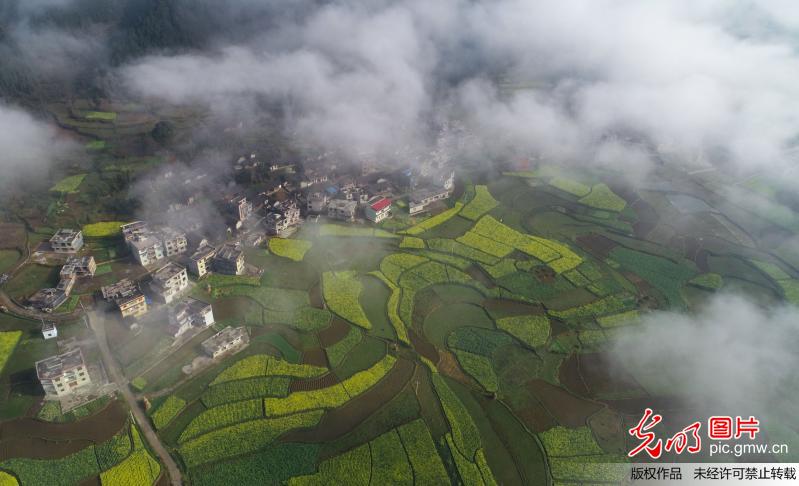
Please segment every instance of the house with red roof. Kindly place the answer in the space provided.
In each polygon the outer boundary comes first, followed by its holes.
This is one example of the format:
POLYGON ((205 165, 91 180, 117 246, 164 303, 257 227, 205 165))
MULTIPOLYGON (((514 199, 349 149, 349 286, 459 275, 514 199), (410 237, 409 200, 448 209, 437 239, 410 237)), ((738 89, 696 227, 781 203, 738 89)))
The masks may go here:
POLYGON ((378 223, 391 216, 391 206, 392 202, 391 199, 380 196, 376 196, 368 201, 364 208, 364 212, 367 219, 373 222, 378 223))

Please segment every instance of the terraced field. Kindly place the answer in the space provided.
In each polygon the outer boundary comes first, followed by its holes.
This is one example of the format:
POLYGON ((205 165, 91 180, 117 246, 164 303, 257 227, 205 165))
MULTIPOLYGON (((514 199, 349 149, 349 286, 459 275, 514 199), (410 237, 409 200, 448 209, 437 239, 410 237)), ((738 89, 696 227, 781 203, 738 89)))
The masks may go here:
MULTIPOLYGON (((396 233, 368 226, 306 223, 293 239, 274 239, 246 254, 247 262, 263 269, 263 276, 210 276, 200 280, 192 292, 212 303, 220 324, 247 325, 252 341, 246 349, 187 376, 180 371, 198 357, 195 341, 134 381, 150 403, 149 418, 192 484, 540 484, 605 484, 618 480, 618 464, 625 463, 626 426, 640 403, 658 399, 650 383, 637 381, 629 370, 610 368, 607 354, 619 336, 642 323, 653 309, 693 310, 715 292, 747 286, 781 301, 797 299, 797 273, 779 257, 752 250, 742 257, 727 247, 707 250, 698 239, 664 244, 658 211, 676 217, 666 208, 645 205, 640 201, 661 199, 592 177, 577 179, 546 170, 515 172, 488 183, 466 184, 460 201, 418 223, 393 226, 396 233)), ((153 483, 161 468, 139 441, 135 428, 127 427, 111 439, 48 459, 3 458, 0 467, 21 479, 38 478, 37 484, 55 484, 61 476, 75 482, 97 477, 102 484, 153 483)), ((146 369, 147 353, 162 345, 163 336, 145 331, 120 348, 128 369, 146 369), (135 348, 146 354, 135 361, 135 348)), ((4 358, 28 351, 13 332, 25 326, 10 322, 3 331, 4 358)), ((13 277, 28 286, 52 278, 50 267, 36 266, 13 277)), ((20 370, 3 370, 5 380, 20 370)), ((100 235, 106 228, 88 225, 100 235)))

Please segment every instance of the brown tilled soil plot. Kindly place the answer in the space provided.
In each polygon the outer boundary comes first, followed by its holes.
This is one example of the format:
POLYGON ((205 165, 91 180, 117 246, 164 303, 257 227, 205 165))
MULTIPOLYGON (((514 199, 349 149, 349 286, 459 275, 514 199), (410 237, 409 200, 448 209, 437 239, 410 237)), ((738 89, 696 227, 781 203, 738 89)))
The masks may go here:
POLYGON ((551 414, 539 403, 533 402, 527 407, 519 409, 514 409, 513 412, 524 424, 529 430, 535 433, 542 432, 556 426, 557 424, 551 414))
POLYGON ((60 458, 78 451, 94 443, 101 443, 113 437, 126 423, 127 413, 118 401, 112 401, 103 410, 92 416, 74 423, 50 423, 28 418, 22 418, 4 422, 0 426, 0 461, 16 457, 51 459, 60 458))
POLYGON ((351 327, 348 323, 339 317, 335 317, 332 321, 329 327, 319 331, 318 335, 321 346, 326 348, 331 346, 343 339, 348 333, 351 327))
POLYGON ((586 387, 588 396, 629 391, 644 393, 634 378, 626 371, 617 367, 612 367, 608 356, 600 353, 589 353, 570 357, 566 362, 576 362, 579 375, 586 387))
POLYGON ((324 415, 319 425, 312 429, 291 432, 282 438, 287 442, 305 442, 320 443, 334 440, 353 430, 356 426, 376 411, 400 392, 413 375, 415 364, 411 361, 400 359, 386 376, 373 387, 348 402, 343 406, 330 411, 324 415))
POLYGON ((12 223, 0 223, 0 249, 10 249, 14 248, 21 249, 25 249, 26 237, 26 231, 24 225, 12 223))
POLYGON ((590 391, 583 380, 580 371, 578 359, 578 355, 576 353, 572 353, 567 359, 563 361, 559 369, 558 379, 569 391, 579 396, 585 397, 590 395, 590 391))
POLYGON ((322 294, 320 281, 312 286, 309 291, 309 298, 311 306, 321 309, 324 309, 324 302, 322 294))
POLYGON ((540 315, 545 313, 543 306, 539 304, 531 304, 523 302, 505 299, 501 299, 491 298, 484 301, 482 305, 490 314, 505 317, 521 315, 540 315))
POLYGON ((317 366, 329 368, 329 363, 328 365, 326 354, 323 348, 319 347, 307 349, 303 353, 303 363, 312 365, 317 366))
POLYGON ((408 329, 408 336, 414 350, 420 355, 428 359, 434 363, 438 363, 439 359, 439 355, 435 346, 411 329, 408 329))
POLYGON ((543 380, 535 379, 527 382, 527 387, 531 394, 541 401, 542 405, 546 408, 559 423, 568 427, 578 427, 586 424, 587 418, 601 409, 601 405, 582 399, 571 394, 562 388, 550 384, 543 380))
POLYGON ((596 258, 604 260, 609 255, 612 250, 618 246, 616 242, 602 235, 594 233, 590 233, 585 235, 581 235, 576 238, 577 245, 582 249, 589 253, 596 258))
POLYGON ((630 206, 636 213, 639 220, 632 225, 636 236, 640 238, 645 238, 657 225, 660 219, 654 207, 642 199, 639 199, 630 206))
POLYGON ((290 383, 289 388, 290 393, 293 393, 297 391, 309 391, 327 388, 334 385, 340 381, 334 373, 329 373, 320 377, 311 379, 299 380, 295 380, 290 383))

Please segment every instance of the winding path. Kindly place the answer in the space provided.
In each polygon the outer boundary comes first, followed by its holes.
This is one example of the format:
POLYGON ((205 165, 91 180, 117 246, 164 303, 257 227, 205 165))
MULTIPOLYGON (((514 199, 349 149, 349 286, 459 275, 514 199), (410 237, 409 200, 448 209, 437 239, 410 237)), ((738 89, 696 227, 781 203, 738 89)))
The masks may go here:
POLYGON ((128 381, 120 369, 118 363, 114 358, 107 341, 104 326, 101 319, 91 319, 88 313, 83 316, 95 334, 101 353, 104 365, 109 377, 118 387, 129 407, 152 450, 156 452, 167 469, 172 485, 179 486, 183 483, 180 469, 160 440, 136 398, 128 386, 128 381))

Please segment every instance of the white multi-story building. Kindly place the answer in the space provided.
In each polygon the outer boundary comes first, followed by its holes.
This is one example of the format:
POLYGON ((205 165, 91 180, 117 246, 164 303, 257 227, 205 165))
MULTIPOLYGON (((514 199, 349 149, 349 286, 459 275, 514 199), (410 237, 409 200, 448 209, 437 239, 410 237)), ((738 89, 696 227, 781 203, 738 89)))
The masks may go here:
POLYGON ((452 190, 444 187, 440 187, 436 188, 432 188, 422 189, 412 192, 409 198, 409 214, 412 215, 422 212, 431 204, 436 201, 447 199, 452 194, 452 190))
POLYGON ((73 393, 82 387, 91 383, 90 377, 80 349, 76 348, 68 352, 39 361, 35 365, 38 377, 48 398, 58 398, 73 393))
POLYGON ((213 267, 216 272, 229 275, 241 275, 244 271, 245 264, 243 251, 232 244, 225 244, 216 254, 213 261, 213 267))
POLYGON ((209 245, 204 241, 190 257, 188 264, 189 270, 198 277, 201 277, 207 274, 211 268, 211 263, 216 253, 216 248, 209 245))
POLYGON ((214 324, 215 321, 211 304, 189 297, 176 306, 170 314, 170 320, 168 328, 169 334, 176 338, 180 336, 193 327, 198 328, 206 328, 214 324))
POLYGON ((67 261, 60 271, 60 277, 63 278, 67 276, 73 275, 76 277, 91 277, 95 274, 97 266, 93 256, 76 257, 69 257, 67 261))
POLYGON ((43 321, 42 326, 42 332, 44 340, 55 338, 58 336, 56 325, 55 322, 43 321))
POLYGON ((163 246, 165 251, 165 255, 168 257, 185 253, 187 251, 188 243, 185 233, 183 233, 167 227, 162 229, 161 231, 163 246))
POLYGON ((335 219, 346 221, 354 221, 358 205, 357 201, 336 199, 332 201, 328 204, 328 217, 335 219))
POLYGON ((391 216, 391 208, 392 200, 384 197, 377 196, 369 200, 364 209, 364 213, 367 219, 375 223, 379 223, 391 216))
POLYGON ((59 253, 74 253, 80 250, 84 243, 82 231, 71 229, 59 229, 49 240, 52 250, 53 251, 59 253))
POLYGON ((243 326, 234 328, 228 326, 210 338, 202 342, 201 346, 206 353, 214 359, 230 351, 244 347, 249 343, 249 336, 246 327, 243 326))
POLYGON ((165 256, 163 245, 161 241, 153 235, 138 236, 128 242, 130 248, 135 260, 141 265, 146 266, 153 264, 164 258, 165 256))
POLYGON ((150 287, 166 304, 170 303, 184 290, 188 287, 188 278, 186 268, 175 263, 169 263, 154 272, 150 287))
POLYGON ((325 212, 329 201, 329 196, 324 192, 314 192, 308 196, 307 205, 307 210, 309 213, 313 213, 317 214, 325 212))
POLYGON ((144 314, 148 311, 148 307, 146 299, 144 295, 141 291, 138 284, 129 279, 123 279, 115 284, 101 287, 103 298, 116 304, 123 318, 140 316, 144 314))

